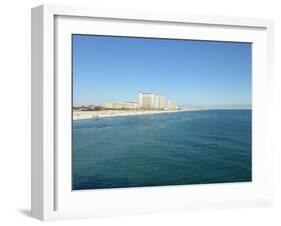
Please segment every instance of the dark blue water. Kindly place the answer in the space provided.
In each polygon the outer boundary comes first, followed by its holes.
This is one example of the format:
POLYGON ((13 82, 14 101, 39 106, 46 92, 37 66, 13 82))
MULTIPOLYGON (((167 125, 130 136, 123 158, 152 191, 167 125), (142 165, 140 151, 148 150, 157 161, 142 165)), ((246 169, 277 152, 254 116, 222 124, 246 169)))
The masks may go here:
POLYGON ((171 185, 196 184, 251 181, 252 177, 251 166, 251 110, 210 110, 203 111, 168 113, 155 115, 120 117, 95 120, 81 120, 73 122, 73 175, 72 182, 74 190, 81 189, 111 188, 124 187, 171 185))

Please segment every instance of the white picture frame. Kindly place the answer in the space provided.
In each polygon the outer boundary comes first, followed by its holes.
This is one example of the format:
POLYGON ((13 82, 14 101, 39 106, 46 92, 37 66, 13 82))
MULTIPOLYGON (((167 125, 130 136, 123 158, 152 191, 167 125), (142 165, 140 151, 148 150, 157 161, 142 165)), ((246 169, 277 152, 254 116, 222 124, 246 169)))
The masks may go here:
POLYGON ((273 24, 272 20, 250 18, 172 14, 148 12, 115 11, 66 6, 44 5, 32 9, 32 187, 31 213, 33 217, 44 220, 137 214, 171 211, 181 211, 197 209, 247 207, 271 205, 273 201, 272 152, 266 140, 267 130, 266 119, 272 114, 270 105, 272 97, 273 81, 273 24), (120 189, 108 189, 108 190, 72 192, 70 187, 71 163, 71 144, 70 140, 71 128, 70 86, 71 80, 71 60, 70 37, 72 33, 96 34, 150 37, 164 37, 188 39, 227 41, 249 41, 253 43, 253 139, 253 182, 242 184, 238 183, 173 186, 120 189))

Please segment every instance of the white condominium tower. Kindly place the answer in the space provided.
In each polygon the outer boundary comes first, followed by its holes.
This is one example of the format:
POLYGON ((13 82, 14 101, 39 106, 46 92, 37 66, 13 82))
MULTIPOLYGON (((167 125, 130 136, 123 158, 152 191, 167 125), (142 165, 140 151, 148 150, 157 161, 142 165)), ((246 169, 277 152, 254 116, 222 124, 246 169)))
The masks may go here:
POLYGON ((155 98, 153 93, 147 93, 139 92, 139 107, 143 109, 154 109, 154 106, 155 98))
POLYGON ((164 96, 163 96, 156 94, 155 94, 154 109, 158 109, 159 110, 164 109, 165 105, 164 107, 164 96))
POLYGON ((149 93, 139 92, 139 107, 143 109, 164 109, 164 96, 158 95, 159 94, 149 93))

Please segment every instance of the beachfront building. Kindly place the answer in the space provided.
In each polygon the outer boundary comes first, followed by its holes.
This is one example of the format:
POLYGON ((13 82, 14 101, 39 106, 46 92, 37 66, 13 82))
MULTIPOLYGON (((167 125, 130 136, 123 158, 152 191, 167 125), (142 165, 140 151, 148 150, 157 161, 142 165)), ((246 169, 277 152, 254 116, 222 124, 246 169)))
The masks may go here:
POLYGON ((125 102, 123 103, 107 103, 103 106, 107 109, 115 109, 113 110, 122 109, 138 109, 139 107, 138 103, 134 102, 125 102))
POLYGON ((116 106, 115 105, 114 103, 108 103, 104 104, 104 107, 107 109, 112 109, 116 106))
POLYGON ((123 103, 123 106, 127 109, 138 109, 139 108, 139 104, 136 102, 127 102, 123 103))
POLYGON ((169 100, 168 103, 168 108, 167 106, 168 110, 176 110, 177 109, 176 102, 172 100, 169 100))
POLYGON ((164 107, 165 103, 164 105, 164 96, 156 94, 154 96, 155 101, 154 99, 154 109, 160 110, 164 109, 165 105, 164 107))
POLYGON ((154 109, 155 101, 155 95, 153 93, 149 93, 139 92, 139 106, 141 109, 145 109, 149 110, 154 109))

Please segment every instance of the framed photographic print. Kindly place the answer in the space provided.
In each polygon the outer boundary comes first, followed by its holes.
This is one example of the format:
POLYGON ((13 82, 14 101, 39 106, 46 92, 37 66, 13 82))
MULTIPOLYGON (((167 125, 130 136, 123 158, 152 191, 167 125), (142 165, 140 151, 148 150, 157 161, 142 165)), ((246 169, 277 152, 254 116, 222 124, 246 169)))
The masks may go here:
POLYGON ((43 220, 137 214, 195 209, 259 206, 270 205, 272 201, 272 153, 266 140, 267 120, 271 113, 272 67, 272 21, 263 19, 169 14, 109 11, 75 7, 45 5, 32 9, 32 216, 43 220))

